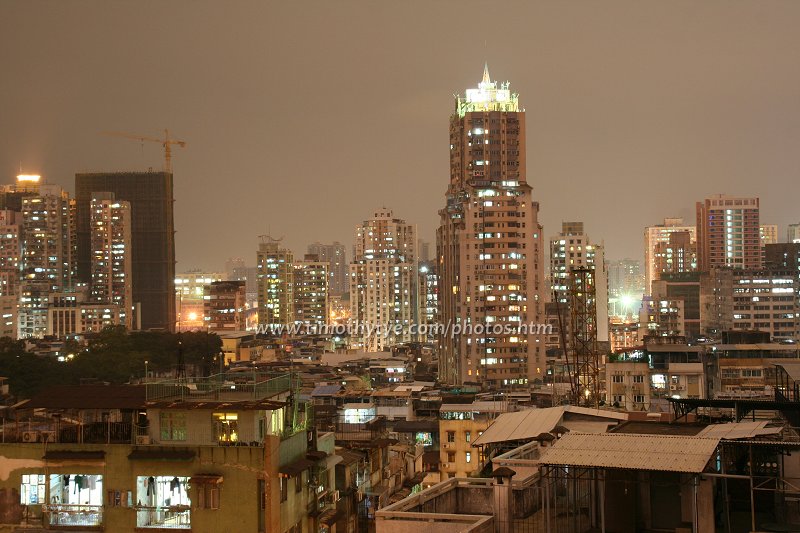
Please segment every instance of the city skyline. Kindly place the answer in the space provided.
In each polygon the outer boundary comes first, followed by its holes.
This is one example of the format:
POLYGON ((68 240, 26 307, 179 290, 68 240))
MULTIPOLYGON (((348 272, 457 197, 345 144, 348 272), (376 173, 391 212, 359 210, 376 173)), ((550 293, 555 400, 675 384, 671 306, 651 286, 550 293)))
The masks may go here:
POLYGON ((256 237, 271 228, 299 256, 313 241, 351 243, 352 225, 381 204, 403 214, 432 243, 439 199, 447 185, 447 118, 453 92, 476 83, 485 60, 494 78, 511 81, 529 115, 528 178, 543 206, 541 215, 545 235, 553 234, 564 220, 583 220, 606 247, 608 259, 641 258, 641 230, 670 216, 693 220, 693 202, 717 193, 761 197, 762 222, 779 225, 781 237, 799 215, 792 204, 799 112, 793 104, 800 75, 790 50, 800 49, 800 39, 793 30, 800 7, 789 3, 741 4, 733 10, 716 3, 641 7, 626 1, 578 10, 554 5, 516 6, 517 16, 506 21, 517 32, 488 28, 479 38, 455 31, 470 15, 428 5, 425 20, 414 17, 414 6, 393 6, 393 21, 385 20, 386 8, 372 6, 357 13, 373 25, 356 23, 348 4, 308 11, 289 6, 254 7, 247 14, 201 5, 189 16, 179 3, 136 11, 125 6, 104 10, 91 3, 64 11, 19 3, 1 8, 0 56, 7 68, 0 90, 18 104, 7 111, 0 153, 0 168, 9 183, 20 167, 72 192, 75 172, 160 169, 164 157, 159 146, 100 135, 112 129, 153 136, 166 127, 189 144, 174 154, 178 271, 219 269, 227 257, 244 257, 252 266, 256 237), (219 201, 239 208, 227 225, 198 214, 212 211, 219 201), (36 20, 43 38, 32 41, 21 37, 27 20, 36 20), (303 199, 302 220, 298 202, 270 202, 278 194, 303 199), (220 32, 220 42, 197 39, 202 30, 220 32), (122 19, 143 31, 116 31, 122 19), (89 44, 103 38, 118 45, 104 49, 89 44), (414 39, 403 38, 412 22, 419 24, 414 39), (286 18, 303 19, 305 24, 278 26, 286 18), (219 69, 218 81, 207 78, 208 66, 219 69), (628 224, 619 224, 618 209, 628 214, 628 224), (253 230, 227 232, 231 223, 253 230), (379 120, 392 124, 375 136, 379 120), (221 29, 239 27, 235 37, 221 29), (476 53, 457 53, 473 46, 476 53))

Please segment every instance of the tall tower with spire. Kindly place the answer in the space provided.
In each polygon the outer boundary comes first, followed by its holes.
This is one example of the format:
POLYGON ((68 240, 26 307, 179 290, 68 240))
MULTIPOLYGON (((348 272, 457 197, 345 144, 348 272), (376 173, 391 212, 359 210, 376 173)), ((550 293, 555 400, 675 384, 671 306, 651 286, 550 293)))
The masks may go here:
POLYGON ((539 204, 533 200, 532 189, 526 179, 525 130, 525 112, 519 108, 518 94, 511 92, 508 82, 492 81, 486 65, 479 86, 455 97, 455 108, 450 120, 450 178, 437 232, 437 266, 439 273, 440 322, 451 328, 439 337, 440 381, 449 384, 479 383, 490 389, 526 389, 546 372, 544 338, 533 326, 542 323, 545 284, 543 262, 542 229, 538 219, 539 204))

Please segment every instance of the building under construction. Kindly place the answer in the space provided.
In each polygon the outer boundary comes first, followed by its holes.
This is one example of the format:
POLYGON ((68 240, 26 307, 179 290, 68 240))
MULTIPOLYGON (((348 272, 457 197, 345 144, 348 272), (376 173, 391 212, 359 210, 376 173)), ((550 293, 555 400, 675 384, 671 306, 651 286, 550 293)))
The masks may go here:
POLYGON ((91 275, 91 252, 90 209, 92 194, 99 192, 112 192, 117 200, 130 202, 131 211, 132 283, 132 301, 141 307, 141 328, 173 331, 175 326, 175 256, 173 199, 173 176, 171 172, 150 171, 146 172, 112 172, 76 174, 75 185, 77 209, 78 278, 89 283, 91 275))

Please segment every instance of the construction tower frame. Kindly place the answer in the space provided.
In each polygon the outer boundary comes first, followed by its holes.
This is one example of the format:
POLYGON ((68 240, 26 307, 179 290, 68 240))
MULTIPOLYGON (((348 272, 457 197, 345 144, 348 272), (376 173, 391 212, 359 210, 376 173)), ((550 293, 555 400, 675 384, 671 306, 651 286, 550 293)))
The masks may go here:
POLYGON ((569 271, 570 337, 573 351, 572 368, 572 384, 573 404, 599 408, 600 396, 599 357, 597 335, 597 322, 595 272, 593 268, 577 267, 569 271))

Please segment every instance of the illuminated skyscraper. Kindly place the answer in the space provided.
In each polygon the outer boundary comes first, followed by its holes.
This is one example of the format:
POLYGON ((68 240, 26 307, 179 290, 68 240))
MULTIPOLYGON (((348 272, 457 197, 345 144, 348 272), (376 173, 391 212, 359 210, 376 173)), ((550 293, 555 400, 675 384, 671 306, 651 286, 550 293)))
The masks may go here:
POLYGON ((393 344, 412 341, 411 326, 417 320, 417 287, 416 230, 415 226, 395 217, 390 209, 382 208, 375 212, 372 219, 365 221, 356 227, 354 258, 350 265, 350 299, 351 321, 372 328, 398 328, 401 333, 386 335, 373 329, 371 334, 350 336, 353 346, 368 351, 380 351, 393 344))
POLYGON ((22 257, 20 264, 20 301, 18 334, 20 338, 39 337, 47 334, 49 297, 51 293, 63 291, 72 287, 75 273, 75 203, 59 186, 40 184, 37 196, 24 196, 21 201, 22 217, 22 237, 21 241, 22 257))
POLYGON ((132 288, 131 226, 130 203, 123 201, 117 201, 112 193, 93 193, 90 208, 92 260, 91 267, 90 301, 94 303, 117 305, 121 324, 129 328, 135 325, 133 309, 132 288))
POLYGON ((294 257, 291 251, 281 246, 280 240, 264 235, 261 239, 257 253, 258 307, 258 324, 264 326, 279 326, 293 323, 295 318, 294 309, 294 257))
POLYGON ((542 323, 545 290, 542 228, 538 220, 539 204, 533 200, 532 189, 526 178, 525 111, 520 109, 518 95, 511 92, 508 82, 492 81, 486 67, 481 82, 463 96, 456 96, 454 111, 450 119, 450 176, 445 205, 440 211, 440 225, 437 231, 437 269, 439 277, 440 322, 444 325, 457 326, 468 332, 457 335, 447 334, 439 336, 439 380, 454 385, 470 382, 480 382, 495 388, 527 388, 529 383, 543 376, 546 369, 544 338, 531 331, 519 333, 520 324, 542 323))
POLYGON ((758 197, 737 197, 717 195, 696 204, 697 214, 697 241, 699 270, 706 273, 710 268, 726 266, 743 269, 760 269, 763 263, 760 223, 759 202, 758 197))

